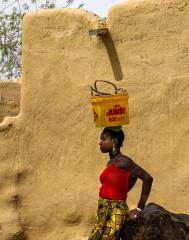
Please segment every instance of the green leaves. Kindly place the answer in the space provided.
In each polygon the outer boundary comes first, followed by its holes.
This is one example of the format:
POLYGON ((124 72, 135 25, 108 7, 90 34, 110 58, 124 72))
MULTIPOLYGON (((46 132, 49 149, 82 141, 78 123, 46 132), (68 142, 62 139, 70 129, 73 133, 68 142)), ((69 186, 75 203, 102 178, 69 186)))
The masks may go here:
POLYGON ((14 8, 11 14, 1 14, 0 17, 0 79, 5 78, 3 79, 8 79, 18 77, 20 76, 21 66, 20 61, 21 63, 21 20, 22 14, 18 13, 17 9, 14 8))
POLYGON ((79 8, 83 8, 84 7, 84 3, 82 3, 77 7, 79 8))

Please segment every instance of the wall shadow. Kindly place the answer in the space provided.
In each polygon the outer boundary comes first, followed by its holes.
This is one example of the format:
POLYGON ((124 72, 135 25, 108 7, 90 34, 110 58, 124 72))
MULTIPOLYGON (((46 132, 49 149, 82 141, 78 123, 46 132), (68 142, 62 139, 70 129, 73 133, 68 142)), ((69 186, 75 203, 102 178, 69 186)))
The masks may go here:
POLYGON ((109 30, 106 34, 106 35, 101 36, 101 38, 106 48, 108 54, 112 69, 114 74, 115 80, 119 81, 123 79, 123 73, 121 67, 121 66, 115 45, 109 32, 109 30))

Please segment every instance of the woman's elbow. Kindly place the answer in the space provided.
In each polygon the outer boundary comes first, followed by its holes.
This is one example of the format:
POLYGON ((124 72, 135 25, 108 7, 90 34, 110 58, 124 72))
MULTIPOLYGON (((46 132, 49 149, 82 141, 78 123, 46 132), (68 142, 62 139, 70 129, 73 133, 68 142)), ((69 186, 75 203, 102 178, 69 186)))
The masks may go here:
POLYGON ((152 176, 148 174, 148 175, 145 176, 144 181, 149 184, 152 185, 153 181, 153 177, 152 176))
POLYGON ((150 185, 151 188, 153 181, 153 177, 151 175, 148 180, 148 184, 150 185))

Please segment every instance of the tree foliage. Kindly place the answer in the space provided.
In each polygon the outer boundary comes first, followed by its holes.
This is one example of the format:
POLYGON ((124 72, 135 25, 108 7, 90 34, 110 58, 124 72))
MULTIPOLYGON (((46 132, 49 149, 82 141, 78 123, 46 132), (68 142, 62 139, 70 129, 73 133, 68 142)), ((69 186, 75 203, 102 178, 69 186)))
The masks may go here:
MULTIPOLYGON (((23 3, 19 0, 1 0, 0 13, 0 80, 5 79, 11 79, 20 77, 21 73, 21 48, 22 42, 21 38, 22 32, 22 21, 23 17, 28 11, 33 10, 43 9, 56 8, 56 0, 50 0, 42 1, 38 0, 22 1, 23 3)), ((75 0, 67 0, 62 2, 63 6, 61 7, 64 8, 69 7, 73 2, 75 0)), ((82 2, 78 7, 80 8, 84 6, 82 2)))

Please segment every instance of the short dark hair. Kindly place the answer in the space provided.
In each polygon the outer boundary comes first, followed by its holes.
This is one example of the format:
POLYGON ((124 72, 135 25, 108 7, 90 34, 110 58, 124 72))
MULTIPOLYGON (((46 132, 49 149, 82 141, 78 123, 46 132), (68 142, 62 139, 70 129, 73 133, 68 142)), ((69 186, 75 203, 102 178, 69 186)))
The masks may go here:
POLYGON ((123 143, 125 136, 125 135, 122 129, 118 130, 114 130, 109 127, 105 127, 102 132, 103 134, 107 134, 112 138, 117 138, 118 142, 118 146, 121 147, 123 143))

